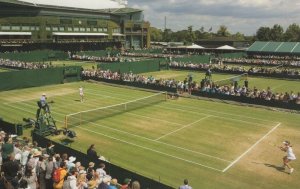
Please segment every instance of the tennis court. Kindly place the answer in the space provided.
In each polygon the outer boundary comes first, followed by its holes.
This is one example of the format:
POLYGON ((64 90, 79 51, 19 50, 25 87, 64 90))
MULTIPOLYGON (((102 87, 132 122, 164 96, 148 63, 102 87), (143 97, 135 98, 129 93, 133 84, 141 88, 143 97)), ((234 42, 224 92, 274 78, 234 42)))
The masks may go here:
MULTIPOLYGON (((164 100, 164 94, 136 90, 94 83, 81 82, 19 90, 19 94, 14 91, 7 91, 0 94, 3 109, 0 111, 2 115, 7 114, 7 117, 34 117, 37 106, 36 102, 42 92, 46 92, 49 99, 55 102, 51 107, 52 115, 56 120, 59 127, 64 127, 65 116, 72 113, 77 120, 76 112, 88 112, 96 109, 97 114, 90 113, 85 117, 80 117, 80 124, 71 124, 71 118, 69 119, 70 129, 76 131, 77 137, 70 147, 85 152, 90 144, 96 144, 97 152, 113 163, 125 168, 175 187, 181 183, 183 178, 189 178, 194 187, 199 188, 204 187, 221 186, 225 188, 232 188, 235 184, 227 181, 239 177, 238 188, 249 188, 250 184, 244 177, 251 178, 256 177, 258 165, 265 175, 258 174, 265 180, 274 171, 264 165, 251 163, 261 158, 257 150, 262 149, 267 151, 272 157, 262 157, 266 162, 280 162, 281 157, 276 157, 275 149, 269 150, 268 142, 278 142, 283 136, 278 136, 278 130, 288 127, 290 131, 289 139, 296 143, 300 142, 296 136, 300 136, 299 131, 293 129, 300 118, 295 115, 287 115, 281 112, 276 112, 260 109, 194 99, 180 98, 176 100, 164 100), (81 84, 84 88, 85 94, 85 103, 80 103, 78 89, 81 84), (127 110, 119 109, 113 109, 114 114, 109 112, 112 107, 118 104, 127 104, 127 110), (135 106, 137 99, 143 99, 143 106, 135 106), (205 178, 205 181, 199 181, 199 177, 205 178), (150 96, 160 97, 151 100, 150 96), (253 172, 249 168, 257 167, 253 172), (245 162, 249 167, 242 167, 245 162), (133 109, 128 108, 133 104, 133 109)), ((59 135, 51 138, 58 141, 63 140, 64 136, 59 135)))
MULTIPOLYGON (((143 101, 147 100, 152 101, 153 105, 149 104, 145 107, 140 107, 136 109, 124 112, 116 110, 116 106, 110 106, 106 108, 96 109, 87 112, 83 115, 79 113, 72 116, 69 120, 71 123, 73 119, 82 122, 79 126, 70 127, 80 133, 91 134, 108 143, 121 143, 165 156, 178 162, 182 161, 197 166, 221 172, 226 171, 228 166, 239 156, 259 140, 263 136, 280 125, 280 123, 253 118, 249 117, 245 118, 235 115, 225 116, 203 110, 194 109, 190 107, 176 105, 176 100, 171 102, 167 101, 158 103, 155 103, 153 99, 144 98, 143 101), (99 116, 99 121, 96 115, 92 115, 95 111, 99 116), (118 113, 112 115, 110 111, 118 113), (239 149, 236 148, 236 144, 239 144, 239 149)), ((128 102, 126 106, 134 105, 140 100, 128 102)))

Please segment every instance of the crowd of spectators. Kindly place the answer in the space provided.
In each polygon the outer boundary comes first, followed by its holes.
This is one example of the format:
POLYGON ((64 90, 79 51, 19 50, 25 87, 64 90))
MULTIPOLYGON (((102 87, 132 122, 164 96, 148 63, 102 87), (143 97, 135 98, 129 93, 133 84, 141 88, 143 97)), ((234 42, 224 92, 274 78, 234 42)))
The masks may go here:
POLYGON ((0 66, 3 67, 17 69, 39 69, 52 68, 53 66, 51 62, 35 62, 26 62, 15 60, 4 59, 0 59, 0 66))
MULTIPOLYGON (((140 185, 138 181, 131 182, 131 179, 125 179, 121 182, 107 173, 105 167, 105 163, 99 163, 101 164, 96 166, 94 162, 90 162, 87 167, 83 166, 80 161, 76 161, 76 157, 66 154, 57 154, 54 149, 55 148, 50 141, 46 148, 40 148, 36 141, 31 143, 29 139, 25 137, 22 139, 17 139, 16 135, 9 135, 2 130, 0 133, 0 166, 1 170, 0 183, 0 189, 140 189, 140 185)), ((87 151, 88 155, 90 155, 91 151, 87 151)))
POLYGON ((252 98, 263 99, 267 101, 273 100, 274 101, 285 102, 289 103, 300 104, 300 92, 296 93, 292 91, 290 92, 284 92, 280 93, 272 91, 270 87, 266 89, 258 89, 255 87, 251 88, 247 85, 241 86, 235 85, 231 83, 224 85, 220 86, 211 82, 200 82, 192 81, 192 78, 188 77, 181 81, 173 79, 157 79, 152 76, 147 76, 130 73, 126 73, 120 74, 117 72, 112 72, 109 70, 85 70, 82 72, 82 76, 87 79, 99 79, 116 80, 128 82, 133 82, 143 84, 151 85, 155 85, 161 87, 175 88, 178 93, 182 93, 187 92, 191 94, 194 92, 204 92, 212 94, 216 94, 236 96, 243 96, 248 98, 252 98))
POLYGON ((104 62, 119 62, 121 61, 120 57, 112 56, 114 57, 103 56, 99 57, 95 56, 83 55, 79 55, 73 54, 75 55, 72 55, 71 59, 74 60, 89 61, 104 62))
POLYGON ((223 63, 236 64, 256 65, 261 66, 276 66, 293 67, 300 67, 300 61, 299 59, 295 60, 291 59, 270 59, 252 58, 224 58, 222 59, 223 63))
POLYGON ((129 52, 125 52, 120 54, 123 56, 134 57, 140 57, 155 58, 171 58, 169 57, 175 58, 179 58, 184 57, 180 55, 168 54, 159 54, 143 53, 139 53, 129 52))
POLYGON ((251 66, 250 68, 248 67, 243 66, 239 65, 240 66, 235 66, 220 64, 197 64, 189 62, 189 63, 173 61, 169 63, 170 68, 185 69, 200 70, 204 71, 208 69, 209 68, 213 71, 217 72, 236 73, 247 73, 253 75, 260 75, 268 77, 271 77, 276 75, 276 77, 280 76, 285 77, 291 77, 300 78, 300 74, 299 70, 295 69, 291 69, 282 67, 274 67, 274 68, 251 66))

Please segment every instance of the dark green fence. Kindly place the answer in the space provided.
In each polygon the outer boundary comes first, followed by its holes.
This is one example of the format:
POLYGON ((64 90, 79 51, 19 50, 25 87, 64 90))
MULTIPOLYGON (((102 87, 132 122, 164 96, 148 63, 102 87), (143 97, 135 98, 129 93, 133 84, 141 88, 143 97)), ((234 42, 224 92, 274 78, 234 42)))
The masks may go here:
POLYGON ((40 86, 54 84, 58 84, 66 82, 76 81, 80 80, 80 75, 81 67, 77 67, 76 66, 72 67, 68 67, 50 68, 46 69, 28 70, 24 70, 9 72, 0 72, 0 91, 10 90, 15 89, 40 86))
POLYGON ((4 53, 0 53, 0 58, 13 60, 17 60, 27 62, 40 62, 58 60, 66 60, 68 57, 68 53, 61 51, 42 50, 37 50, 39 51, 21 52, 16 52, 4 53))
POLYGON ((162 61, 166 61, 163 59, 157 59, 155 60, 150 60, 138 62, 132 62, 114 63, 107 63, 99 64, 98 67, 99 68, 102 70, 110 70, 114 72, 126 73, 130 73, 131 72, 135 74, 149 72, 159 71, 160 69, 160 65, 162 61))
MULTIPOLYGON (((121 181, 125 179, 126 178, 130 178, 133 180, 138 180, 141 184, 141 188, 144 189, 172 189, 172 187, 163 184, 159 182, 143 176, 110 163, 106 162, 104 162, 106 166, 106 170, 109 175, 111 175, 121 181)), ((93 162, 95 163, 96 169, 102 160, 96 159, 89 159, 86 155, 86 154, 75 150, 68 146, 53 141, 51 142, 55 145, 54 147, 54 151, 61 154, 66 153, 70 156, 72 156, 76 157, 76 161, 80 161, 83 166, 87 167, 88 163, 92 161, 93 162)), ((38 142, 39 146, 44 147, 46 147, 47 143, 51 140, 35 133, 33 133, 32 136, 32 140, 38 142)))

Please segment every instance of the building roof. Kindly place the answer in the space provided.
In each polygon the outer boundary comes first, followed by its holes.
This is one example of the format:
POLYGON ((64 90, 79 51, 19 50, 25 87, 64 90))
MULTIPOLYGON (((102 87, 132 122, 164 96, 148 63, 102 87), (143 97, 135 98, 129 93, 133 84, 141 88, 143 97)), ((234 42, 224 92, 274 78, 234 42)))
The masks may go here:
POLYGON ((247 52, 252 52, 271 53, 295 53, 299 54, 300 52, 300 42, 272 42, 256 41, 248 48, 247 52))
POLYGON ((49 0, 18 0, 19 2, 23 2, 36 5, 46 5, 51 6, 66 7, 73 8, 92 9, 102 9, 121 8, 125 8, 125 5, 120 3, 116 1, 110 0, 49 0))

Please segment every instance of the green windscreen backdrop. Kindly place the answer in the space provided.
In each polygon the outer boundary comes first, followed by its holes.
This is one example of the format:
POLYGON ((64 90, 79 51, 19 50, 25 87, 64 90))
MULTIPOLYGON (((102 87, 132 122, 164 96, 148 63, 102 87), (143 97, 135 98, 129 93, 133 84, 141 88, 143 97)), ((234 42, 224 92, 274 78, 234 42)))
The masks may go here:
POLYGON ((148 60, 137 62, 133 62, 115 63, 109 63, 99 64, 98 67, 99 68, 102 70, 109 70, 113 72, 127 73, 131 72, 135 74, 148 72, 159 71, 160 69, 160 64, 166 60, 162 59, 156 59, 154 60, 148 60))
POLYGON ((66 82, 76 81, 80 80, 80 73, 81 67, 60 67, 58 68, 39 69, 35 70, 26 70, 7 72, 0 72, 0 91, 10 90, 15 89, 40 86, 54 84, 58 84, 66 82))

